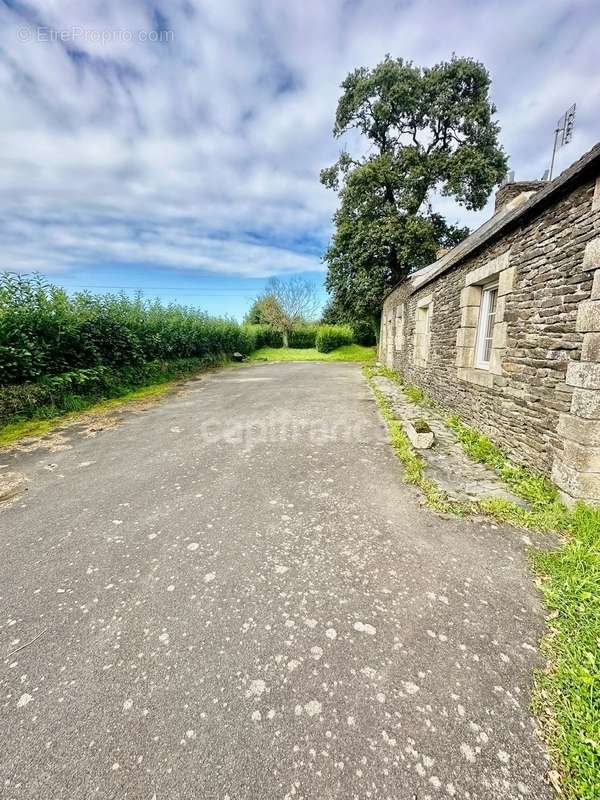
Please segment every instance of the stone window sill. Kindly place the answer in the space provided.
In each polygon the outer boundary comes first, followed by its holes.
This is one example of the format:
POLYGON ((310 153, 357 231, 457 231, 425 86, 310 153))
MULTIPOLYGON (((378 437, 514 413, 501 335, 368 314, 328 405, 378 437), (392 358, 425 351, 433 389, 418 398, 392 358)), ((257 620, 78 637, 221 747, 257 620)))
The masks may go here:
POLYGON ((458 378, 464 381, 486 387, 492 387, 494 383, 494 374, 489 371, 490 370, 471 367, 467 368, 458 368, 458 378))

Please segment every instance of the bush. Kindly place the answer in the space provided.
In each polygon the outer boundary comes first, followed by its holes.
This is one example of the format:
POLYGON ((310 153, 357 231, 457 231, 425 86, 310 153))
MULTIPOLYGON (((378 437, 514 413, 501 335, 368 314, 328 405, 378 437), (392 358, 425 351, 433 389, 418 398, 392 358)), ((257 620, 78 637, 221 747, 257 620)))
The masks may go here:
POLYGON ((352 344, 353 337, 351 328, 346 325, 337 325, 333 326, 319 326, 316 338, 316 347, 319 352, 326 353, 330 352, 340 347, 352 344))
POLYGON ((139 297, 133 300, 122 295, 95 296, 87 293, 78 294, 71 298, 62 290, 47 283, 40 276, 20 276, 4 272, 0 277, 0 386, 39 382, 42 377, 71 374, 104 366, 116 370, 149 362, 196 358, 201 359, 239 351, 245 354, 264 343, 273 346, 281 346, 281 336, 265 326, 248 326, 262 329, 261 335, 255 335, 232 320, 213 318, 198 310, 175 305, 166 306, 139 297))
POLYGON ((351 325, 354 343, 366 346, 372 346, 376 344, 376 338, 372 323, 363 320, 354 322, 351 325))
POLYGON ((316 325, 304 325, 296 327, 292 330, 288 337, 288 343, 290 348, 301 349, 314 348, 316 343, 317 329, 316 325))
POLYGON ((255 345, 254 349, 259 349, 263 347, 268 347, 279 348, 283 347, 283 338, 282 334, 269 325, 261 324, 244 325, 243 330, 248 332, 254 339, 255 345))
POLYGON ((92 369, 84 369, 47 377, 35 383, 25 383, 0 387, 0 426, 18 419, 49 418, 63 411, 70 411, 96 400, 119 396, 134 388, 178 378, 220 362, 218 357, 212 356, 204 359, 177 359, 169 362, 161 361, 145 362, 137 365, 115 369, 103 366, 92 369))

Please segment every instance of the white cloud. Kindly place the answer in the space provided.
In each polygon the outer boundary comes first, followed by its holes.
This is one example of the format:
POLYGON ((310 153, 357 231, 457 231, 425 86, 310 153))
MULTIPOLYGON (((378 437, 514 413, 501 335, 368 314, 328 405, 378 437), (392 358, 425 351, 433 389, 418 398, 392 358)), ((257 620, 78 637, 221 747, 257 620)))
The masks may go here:
MULTIPOLYGON (((323 269, 319 256, 327 240, 336 198, 318 184, 319 169, 335 160, 340 144, 330 137, 340 81, 354 66, 375 64, 388 52, 428 65, 455 53, 481 58, 491 71, 504 144, 518 178, 539 178, 548 163, 555 120, 575 100, 579 107, 574 142, 558 156, 561 169, 596 142, 600 92, 594 36, 600 16, 594 0, 499 1, 475 4, 466 0, 393 3, 388 0, 307 0, 303 3, 166 0, 38 0, 30 3, 7 0, 0 8, 0 110, 3 147, 0 176, 3 222, 0 240, 6 268, 60 272, 107 263, 126 263, 247 276, 323 269), (171 43, 137 41, 155 26, 173 31, 171 43), (46 41, 51 31, 76 31, 73 42, 46 41)), ((471 214, 444 200, 440 206, 453 221, 476 225, 485 214, 471 214)))

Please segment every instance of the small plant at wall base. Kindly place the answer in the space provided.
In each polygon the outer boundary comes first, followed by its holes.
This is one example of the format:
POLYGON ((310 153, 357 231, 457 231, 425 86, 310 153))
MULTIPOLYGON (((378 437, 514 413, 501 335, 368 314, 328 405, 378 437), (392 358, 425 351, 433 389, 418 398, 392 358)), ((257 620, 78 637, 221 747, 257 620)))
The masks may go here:
POLYGON ((417 433, 431 433, 431 429, 429 425, 426 420, 420 418, 416 418, 418 419, 413 420, 413 425, 417 433))

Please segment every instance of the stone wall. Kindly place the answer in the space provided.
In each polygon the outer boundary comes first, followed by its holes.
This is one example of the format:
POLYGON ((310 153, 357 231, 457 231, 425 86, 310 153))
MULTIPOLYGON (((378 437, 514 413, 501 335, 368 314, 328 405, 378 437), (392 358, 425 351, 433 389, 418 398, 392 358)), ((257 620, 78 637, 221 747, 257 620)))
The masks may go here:
MULTIPOLYGON (((600 276, 600 179, 587 181, 531 218, 522 222, 417 289, 409 279, 387 296, 382 317, 380 359, 403 374, 410 383, 421 387, 440 404, 489 436, 515 460, 554 478, 566 495, 600 502, 600 276), (491 277, 498 282, 497 314, 489 369, 477 369, 472 361, 482 283, 491 277), (432 309, 427 361, 415 354, 415 315, 420 304, 431 297, 432 309)), ((417 331, 417 346, 422 332, 417 331)))

